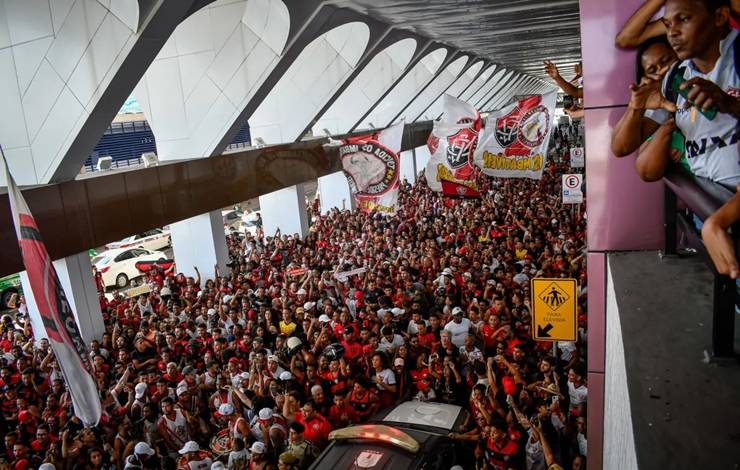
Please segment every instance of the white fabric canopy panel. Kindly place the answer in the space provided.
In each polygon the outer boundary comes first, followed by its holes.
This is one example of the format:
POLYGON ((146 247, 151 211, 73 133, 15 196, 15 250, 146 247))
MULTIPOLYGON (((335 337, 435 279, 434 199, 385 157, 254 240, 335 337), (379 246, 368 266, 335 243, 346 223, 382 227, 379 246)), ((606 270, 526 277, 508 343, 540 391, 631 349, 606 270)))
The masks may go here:
POLYGON ((331 135, 347 133, 353 124, 357 122, 381 97, 401 75, 410 61, 417 47, 416 39, 407 38, 393 44, 374 56, 366 66, 320 118, 313 127, 313 135, 324 135, 328 130, 331 135))
POLYGON ((475 77, 480 71, 484 65, 484 61, 478 61, 466 70, 448 89, 438 96, 432 105, 420 115, 416 117, 415 121, 432 120, 438 119, 443 114, 442 102, 442 98, 445 93, 458 98, 462 92, 471 84, 475 77))
POLYGON ((397 84, 383 99, 369 115, 364 120, 358 127, 362 129, 383 127, 401 111, 418 92, 424 86, 432 79, 444 61, 447 55, 447 49, 440 47, 423 57, 397 84))
POLYGON ((297 139, 316 114, 347 78, 365 51, 369 38, 369 28, 362 22, 353 22, 335 28, 313 41, 304 49, 249 119, 250 131, 253 141, 258 138, 270 144, 290 142, 297 139))

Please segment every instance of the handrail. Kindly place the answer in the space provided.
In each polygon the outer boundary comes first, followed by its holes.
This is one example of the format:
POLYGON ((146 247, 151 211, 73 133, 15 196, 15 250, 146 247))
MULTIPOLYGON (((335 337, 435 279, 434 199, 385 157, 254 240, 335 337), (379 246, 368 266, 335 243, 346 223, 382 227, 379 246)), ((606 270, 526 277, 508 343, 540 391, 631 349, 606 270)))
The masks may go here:
MULTIPOLYGON (((665 189, 664 197, 665 203, 665 254, 676 254, 676 233, 678 226, 677 221, 682 215, 677 212, 677 199, 681 200, 700 219, 705 220, 733 196, 733 192, 726 187, 701 177, 693 177, 673 167, 664 177, 665 189)), ((735 328, 734 328, 737 291, 736 282, 728 276, 719 274, 705 250, 704 254, 714 275, 713 289, 712 351, 714 357, 734 357, 735 328)), ((733 226, 731 232, 737 254, 740 247, 740 226, 733 226)), ((691 220, 686 220, 686 226, 690 227, 694 225, 691 220)))

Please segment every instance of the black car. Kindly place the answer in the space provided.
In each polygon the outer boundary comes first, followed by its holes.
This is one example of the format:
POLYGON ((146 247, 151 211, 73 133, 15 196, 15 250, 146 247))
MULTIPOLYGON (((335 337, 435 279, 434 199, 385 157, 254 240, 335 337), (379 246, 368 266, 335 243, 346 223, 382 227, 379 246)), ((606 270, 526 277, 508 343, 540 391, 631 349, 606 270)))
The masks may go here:
POLYGON ((377 470, 381 469, 426 470, 449 470, 455 465, 459 465, 463 468, 472 468, 474 463, 472 449, 448 437, 449 432, 460 432, 468 419, 468 412, 459 406, 427 402, 409 401, 383 411, 376 415, 370 423, 335 430, 329 435, 330 444, 311 466, 309 470, 353 470, 358 469, 377 470))

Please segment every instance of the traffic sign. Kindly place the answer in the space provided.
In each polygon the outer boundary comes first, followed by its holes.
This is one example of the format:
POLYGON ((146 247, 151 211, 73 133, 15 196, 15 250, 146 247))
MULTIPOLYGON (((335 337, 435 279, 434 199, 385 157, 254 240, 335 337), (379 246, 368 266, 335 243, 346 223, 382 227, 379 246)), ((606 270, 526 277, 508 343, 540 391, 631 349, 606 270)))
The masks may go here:
POLYGON ((583 194, 582 190, 583 174, 564 174, 562 177, 562 196, 563 204, 579 204, 583 202, 583 194))
POLYGON ((577 283, 575 279, 550 278, 535 278, 531 280, 532 329, 533 339, 547 341, 577 341, 577 283))
POLYGON ((585 165, 585 158, 584 149, 581 147, 575 147, 570 149, 570 154, 571 168, 583 168, 585 165))

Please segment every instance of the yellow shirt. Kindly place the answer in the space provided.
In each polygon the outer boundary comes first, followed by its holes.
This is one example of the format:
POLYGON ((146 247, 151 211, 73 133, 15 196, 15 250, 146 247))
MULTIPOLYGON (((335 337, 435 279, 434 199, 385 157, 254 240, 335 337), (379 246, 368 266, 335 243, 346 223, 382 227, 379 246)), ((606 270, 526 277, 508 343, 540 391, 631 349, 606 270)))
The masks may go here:
POLYGON ((286 324, 282 319, 279 323, 279 328, 282 334, 285 334, 286 336, 290 336, 296 328, 297 327, 296 323, 292 322, 286 324))

